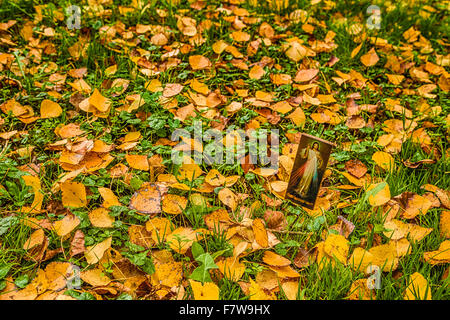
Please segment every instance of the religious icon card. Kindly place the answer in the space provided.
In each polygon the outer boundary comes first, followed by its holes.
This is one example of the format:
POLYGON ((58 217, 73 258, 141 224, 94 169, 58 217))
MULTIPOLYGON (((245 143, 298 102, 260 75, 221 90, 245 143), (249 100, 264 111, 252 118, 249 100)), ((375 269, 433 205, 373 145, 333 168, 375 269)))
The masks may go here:
POLYGON ((324 173, 334 144, 328 141, 306 134, 302 133, 300 139, 295 160, 288 184, 285 198, 290 200, 295 203, 305 207, 309 209, 313 209, 315 204, 324 173))

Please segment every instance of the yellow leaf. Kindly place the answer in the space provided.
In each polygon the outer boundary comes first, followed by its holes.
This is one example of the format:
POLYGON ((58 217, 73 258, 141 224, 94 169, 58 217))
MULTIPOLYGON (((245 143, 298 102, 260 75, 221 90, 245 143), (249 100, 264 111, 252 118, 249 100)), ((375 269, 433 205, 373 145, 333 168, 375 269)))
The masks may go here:
POLYGON ((112 206, 120 206, 121 204, 118 199, 116 195, 112 192, 112 190, 108 188, 101 187, 97 189, 104 200, 103 206, 104 208, 108 208, 112 206))
POLYGON ((424 253, 424 257, 425 261, 426 261, 432 265, 443 264, 450 263, 450 240, 446 240, 442 242, 437 250, 424 253))
POLYGON ((181 180, 185 179, 190 181, 194 180, 200 176, 203 173, 201 169, 198 164, 194 163, 183 163, 180 168, 178 172, 177 178, 181 180))
POLYGON ((270 106, 271 109, 283 114, 285 114, 291 111, 292 109, 291 105, 286 101, 280 101, 270 106))
POLYGON ((157 79, 153 79, 150 81, 146 82, 145 87, 148 91, 153 92, 153 93, 163 91, 162 85, 160 81, 157 79))
POLYGON ((95 287, 98 286, 104 286, 108 285, 111 281, 111 279, 105 275, 104 271, 98 268, 94 269, 87 270, 80 272, 80 278, 85 282, 95 287))
POLYGON ((416 272, 411 275, 409 280, 409 284, 405 291, 404 300, 432 300, 431 291, 431 286, 430 288, 427 281, 420 273, 416 272))
POLYGON ((231 37, 234 38, 232 39, 238 42, 246 42, 250 40, 250 34, 249 34, 246 32, 239 30, 231 33, 231 37))
POLYGON ((265 251, 263 257, 263 262, 271 266, 279 266, 279 267, 283 266, 287 266, 291 264, 291 262, 290 260, 283 257, 270 251, 265 251))
POLYGON ((217 285, 211 282, 206 282, 203 284, 200 282, 189 279, 189 282, 191 286, 194 295, 194 299, 197 300, 219 300, 219 289, 217 285))
POLYGON ((388 81, 395 85, 398 85, 403 81, 404 77, 403 75, 391 74, 386 74, 388 81))
POLYGON ((324 244, 324 251, 328 256, 333 257, 343 264, 347 263, 347 258, 349 250, 349 245, 347 240, 344 236, 336 234, 329 234, 324 244))
POLYGON ((414 193, 405 192, 401 198, 400 203, 403 210, 401 213, 402 217, 406 219, 412 219, 419 215, 425 215, 432 206, 432 202, 427 198, 414 193))
POLYGON ((274 293, 268 290, 265 290, 252 279, 250 277, 250 283, 249 290, 250 300, 276 300, 276 297, 274 293))
POLYGON ((105 75, 108 77, 115 74, 117 70, 117 64, 113 64, 115 65, 112 65, 104 70, 105 75))
POLYGON ((109 237, 103 241, 92 246, 86 247, 86 251, 85 254, 86 260, 89 265, 97 263, 103 256, 106 250, 108 250, 111 246, 112 241, 112 237, 109 237))
POLYGON ((41 118, 52 118, 60 116, 62 112, 62 109, 59 104, 50 100, 46 99, 44 100, 43 100, 41 104, 40 109, 41 118))
POLYGON ((363 249, 364 248, 357 247, 353 252, 350 258, 349 259, 349 264, 353 269, 361 272, 365 272, 368 266, 371 265, 374 260, 373 256, 370 252, 363 249))
POLYGON ((224 40, 220 40, 216 42, 212 45, 212 47, 213 51, 217 54, 221 54, 228 46, 228 45, 224 40))
POLYGON ((161 212, 161 193, 159 189, 156 185, 151 185, 149 186, 145 186, 135 192, 132 197, 130 201, 129 207, 142 213, 149 214, 153 215, 161 212))
POLYGON ((229 207, 232 211, 235 211, 237 207, 238 202, 236 201, 238 200, 236 195, 228 188, 224 188, 219 191, 218 196, 219 200, 225 205, 229 207))
POLYGON ((22 212, 27 212, 36 213, 41 211, 43 201, 44 197, 43 193, 41 191, 41 184, 39 178, 40 177, 28 175, 22 177, 25 183, 25 185, 30 186, 32 189, 34 194, 34 198, 30 208, 24 207, 22 208, 22 212))
POLYGON ((171 232, 170 225, 170 221, 166 218, 157 217, 147 221, 145 226, 147 231, 151 233, 151 236, 155 243, 160 243, 164 241, 171 232))
POLYGON ((72 214, 66 216, 62 219, 55 222, 54 221, 53 227, 58 236, 63 237, 72 232, 80 223, 80 219, 76 216, 72 214))
POLYGON ((360 58, 361 62, 367 67, 369 67, 375 65, 379 60, 379 58, 374 48, 371 49, 371 50, 360 58))
POLYGON ((240 280, 243 275, 245 271, 245 264, 240 262, 234 257, 229 257, 219 261, 216 263, 219 268, 220 272, 223 274, 226 279, 236 282, 240 280))
POLYGON ((203 237, 191 228, 179 227, 172 232, 167 238, 167 243, 169 243, 170 248, 175 251, 179 253, 183 254, 192 246, 193 242, 200 240, 203 237))
POLYGON ((371 184, 366 190, 366 194, 370 196, 368 196, 368 201, 370 205, 375 206, 379 206, 384 204, 389 201, 391 197, 390 192, 389 185, 385 182, 380 182, 382 183, 371 184))
POLYGON ((259 218, 257 218, 253 220, 252 228, 254 233, 256 243, 262 247, 263 248, 269 247, 268 246, 268 236, 266 228, 265 228, 263 220, 259 218))
POLYGON ((77 208, 81 207, 85 207, 87 205, 86 192, 85 187, 82 183, 66 181, 61 184, 62 198, 62 202, 64 206, 77 208))
POLYGON ((172 214, 181 214, 186 207, 188 202, 186 198, 178 195, 172 194, 167 194, 164 198, 162 202, 162 210, 167 213, 172 214))
POLYGON ((296 300, 299 286, 299 281, 286 281, 281 284, 281 287, 284 293, 289 300, 296 300))
POLYGON ((430 228, 426 228, 419 226, 415 224, 410 224, 404 223, 400 220, 392 219, 384 224, 384 228, 388 230, 384 232, 384 235, 392 240, 398 240, 402 238, 406 238, 407 237, 413 241, 420 241, 434 229, 430 228))
POLYGON ((250 79, 253 79, 258 80, 262 78, 264 76, 265 72, 263 68, 260 65, 256 64, 250 69, 249 74, 250 79))
POLYGON ((304 58, 307 54, 307 49, 299 43, 295 41, 294 41, 290 43, 289 43, 285 52, 286 56, 295 62, 297 62, 304 58))
POLYGON ((197 92, 203 94, 203 95, 207 95, 210 91, 207 85, 201 82, 194 78, 190 83, 191 88, 197 92))
POLYGON ((138 155, 126 154, 125 156, 126 160, 132 169, 133 168, 139 170, 148 171, 149 169, 148 157, 145 155, 138 155))
POLYGON ((300 126, 304 124, 306 121, 306 117, 301 107, 297 107, 292 113, 287 116, 288 119, 289 117, 296 126, 300 126))
POLYGON ((288 182, 283 181, 279 180, 278 181, 274 181, 270 183, 272 190, 278 193, 282 193, 287 190, 288 182))
POLYGON ((111 105, 111 101, 103 96, 101 94, 98 90, 99 89, 94 89, 93 93, 89 99, 89 103, 93 106, 98 110, 102 112, 105 112, 109 110, 111 105))
POLYGON ((205 178, 205 182, 206 182, 212 186, 216 187, 223 186, 226 180, 226 179, 218 170, 214 169, 213 169, 209 171, 205 178))
POLYGON ((189 57, 189 63, 191 66, 193 70, 200 70, 210 68, 212 64, 211 63, 209 59, 201 55, 192 55, 190 56, 189 57))
POLYGON ((317 69, 303 69, 298 71, 294 79, 295 82, 306 82, 311 80, 318 74, 319 70, 317 69))
POLYGON ((45 234, 43 229, 39 229, 35 231, 34 231, 26 241, 24 245, 23 244, 23 249, 28 251, 38 246, 42 246, 44 244, 45 240, 45 234))
POLYGON ((103 228, 112 228, 115 220, 114 217, 113 217, 109 215, 109 210, 105 208, 99 208, 95 209, 89 213, 89 219, 91 223, 94 227, 103 228))
POLYGON ((389 171, 393 170, 394 166, 394 158, 388 153, 381 151, 376 151, 372 156, 372 160, 379 166, 383 169, 387 171, 389 171))
POLYGON ((450 211, 448 210, 444 210, 441 212, 440 221, 440 234, 447 239, 450 238, 450 211))
POLYGON ((398 264, 397 248, 395 242, 390 243, 376 246, 369 249, 369 252, 372 256, 372 264, 380 267, 383 272, 388 272, 392 270, 397 270, 398 264))
POLYGON ((376 294, 375 296, 374 290, 369 289, 368 284, 368 279, 360 279, 353 282, 349 291, 348 295, 348 299, 351 300, 375 300, 376 298, 376 294))

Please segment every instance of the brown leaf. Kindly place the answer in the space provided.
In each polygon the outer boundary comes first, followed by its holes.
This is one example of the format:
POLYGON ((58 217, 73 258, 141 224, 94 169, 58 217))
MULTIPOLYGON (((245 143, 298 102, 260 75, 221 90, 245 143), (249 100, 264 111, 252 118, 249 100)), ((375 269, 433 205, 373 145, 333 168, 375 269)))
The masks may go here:
POLYGON ((303 248, 299 248, 296 256, 294 259, 294 264, 299 268, 303 268, 307 267, 313 263, 314 261, 313 257, 311 255, 311 251, 307 251, 309 250, 303 248))
POLYGON ((137 211, 143 213, 153 215, 157 214, 161 212, 161 193, 157 185, 149 185, 140 189, 134 193, 130 201, 129 208, 137 211))
POLYGON ((267 210, 264 215, 264 219, 266 222, 269 229, 277 230, 278 231, 285 230, 288 224, 287 220, 283 212, 279 211, 277 211, 267 210))
POLYGON ((175 96, 181 92, 183 90, 184 86, 180 84, 176 83, 170 83, 166 85, 163 91, 163 96, 167 98, 169 98, 175 96))
POLYGON ((85 247, 85 238, 84 234, 81 230, 77 230, 74 235, 71 242, 70 247, 70 257, 72 257, 85 252, 86 248, 85 247))
POLYGON ((307 69, 303 70, 299 70, 296 75, 294 79, 295 82, 306 82, 311 80, 318 74, 319 70, 317 69, 307 69))
POLYGON ((345 163, 345 169, 351 174, 357 178, 362 178, 367 172, 367 168, 360 160, 354 159, 355 160, 350 160, 345 163))

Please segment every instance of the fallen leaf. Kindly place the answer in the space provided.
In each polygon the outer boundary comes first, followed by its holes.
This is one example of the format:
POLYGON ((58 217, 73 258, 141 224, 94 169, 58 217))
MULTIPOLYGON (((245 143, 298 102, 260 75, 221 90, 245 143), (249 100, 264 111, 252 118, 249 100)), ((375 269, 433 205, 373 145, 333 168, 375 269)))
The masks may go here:
POLYGON ((62 109, 59 104, 50 100, 46 99, 44 99, 41 103, 40 110, 41 118, 53 118, 58 117, 62 114, 62 109))
POLYGON ((255 239, 255 240, 260 246, 264 248, 268 247, 269 244, 268 239, 268 235, 266 230, 264 224, 263 220, 259 218, 253 220, 252 228, 254 233, 255 239))
POLYGON ((373 207, 382 205, 386 203, 390 200, 390 190, 388 185, 385 181, 380 183, 374 184, 369 185, 369 186, 366 190, 366 194, 368 197, 368 201, 370 205, 375 206, 373 207))
POLYGON ((162 205, 162 210, 167 213, 172 214, 181 214, 186 208, 188 201, 186 198, 178 195, 172 194, 168 194, 163 198, 162 205))
POLYGON ((85 256, 86 260, 89 265, 95 264, 101 260, 104 254, 111 246, 112 241, 112 237, 110 237, 94 245, 86 247, 85 256))
POLYGON ((428 284, 427 280, 419 273, 415 271, 410 277, 408 286, 405 291, 404 298, 406 300, 432 300, 431 289, 428 284))
POLYGON ((361 56, 360 60, 366 67, 370 67, 375 65, 379 60, 379 58, 374 48, 372 48, 369 52, 362 56, 361 56))
POLYGON ((62 202, 64 206, 69 207, 77 208, 81 207, 85 207, 87 204, 86 192, 85 187, 82 183, 66 181, 61 184, 62 198, 62 202))
POLYGON ((57 235, 61 237, 64 237, 73 231, 80 223, 80 219, 76 216, 72 214, 66 216, 62 219, 55 222, 54 221, 53 227, 57 235))
POLYGON ((210 68, 212 64, 211 63, 209 59, 201 55, 193 55, 189 56, 189 63, 191 66, 193 70, 201 70, 205 69, 210 68))
POLYGON ((130 209, 136 210, 141 213, 152 215, 157 214, 161 212, 161 193, 159 189, 156 185, 150 185, 142 188, 135 192, 131 198, 129 206, 130 209))
POLYGON ((291 261, 281 256, 270 251, 265 251, 264 254, 263 258, 263 262, 271 266, 287 266, 291 264, 291 261))
POLYGON ((95 209, 89 213, 89 219, 91 223, 94 227, 101 228, 112 228, 115 220, 114 217, 110 216, 109 214, 109 210, 105 208, 99 208, 95 209))

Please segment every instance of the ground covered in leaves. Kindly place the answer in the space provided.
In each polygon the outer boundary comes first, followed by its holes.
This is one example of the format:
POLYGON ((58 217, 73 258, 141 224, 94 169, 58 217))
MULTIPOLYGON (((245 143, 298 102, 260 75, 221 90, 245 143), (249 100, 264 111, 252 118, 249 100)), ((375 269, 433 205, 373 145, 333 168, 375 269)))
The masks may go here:
POLYGON ((365 10, 377 1, 200 1, 141 1, 89 0, 80 4, 80 29, 67 28, 76 23, 76 10, 67 1, 9 1, 0 4, 0 299, 449 299, 450 213, 448 162, 449 104, 448 1, 378 1, 380 28, 369 28, 374 14, 365 10), (336 143, 314 210, 304 209, 282 199, 301 131, 336 143), (204 130, 212 127, 223 133, 223 146, 231 150, 241 143, 246 151, 236 163, 175 164, 170 155, 174 148, 202 155, 207 143, 187 137, 172 142, 171 135, 178 128, 194 133, 194 120, 200 120, 204 130), (245 144, 230 129, 241 129, 248 133, 277 128, 280 140, 278 170, 249 163, 245 144))

